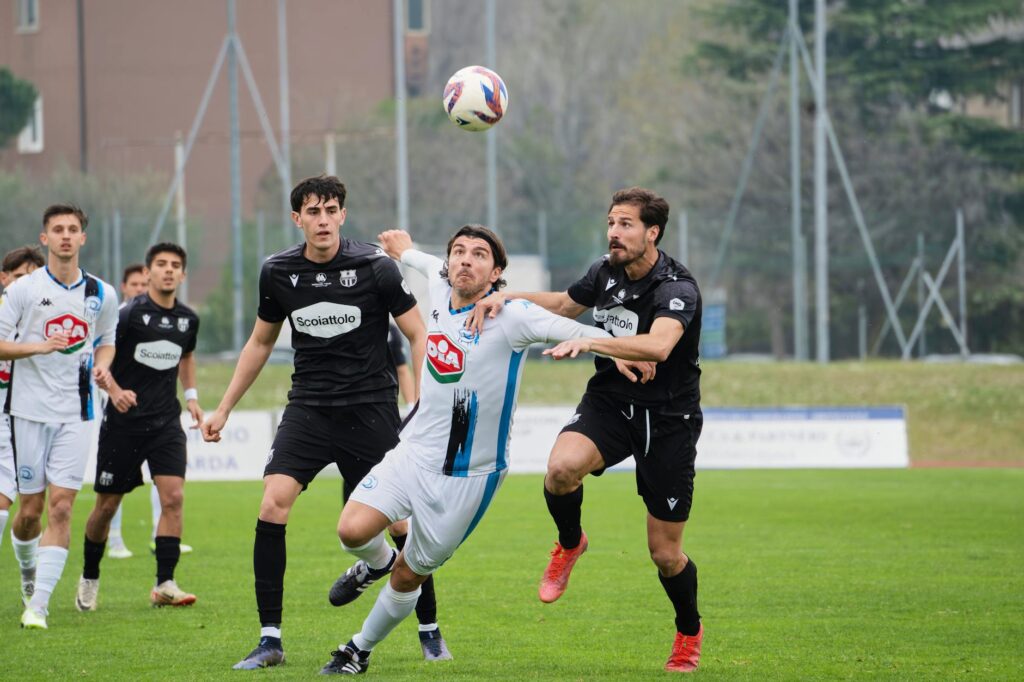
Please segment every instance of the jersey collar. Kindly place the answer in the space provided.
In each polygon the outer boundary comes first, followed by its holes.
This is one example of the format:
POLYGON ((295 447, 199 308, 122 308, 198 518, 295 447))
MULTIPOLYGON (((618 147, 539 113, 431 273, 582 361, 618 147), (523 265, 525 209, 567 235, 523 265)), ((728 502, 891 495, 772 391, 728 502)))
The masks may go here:
MULTIPOLYGON (((451 315, 456 315, 461 314, 467 312, 471 310, 476 306, 476 302, 460 308, 456 309, 452 307, 451 302, 451 297, 449 297, 448 310, 451 315)), ((485 296, 493 293, 497 291, 497 289, 493 287, 485 296)))
POLYGON ((47 274, 53 282, 62 288, 69 291, 74 289, 81 285, 86 281, 85 272, 83 269, 79 268, 81 278, 71 285, 66 285, 55 277, 46 265, 44 267, 47 274))

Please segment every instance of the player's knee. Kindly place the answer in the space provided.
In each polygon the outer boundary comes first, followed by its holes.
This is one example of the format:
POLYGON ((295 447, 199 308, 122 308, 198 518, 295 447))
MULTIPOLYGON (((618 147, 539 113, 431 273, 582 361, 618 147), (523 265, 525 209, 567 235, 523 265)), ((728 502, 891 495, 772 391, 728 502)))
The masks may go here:
POLYGON ((183 490, 179 489, 173 491, 167 492, 161 495, 161 508, 163 512, 170 513, 180 513, 183 507, 183 503, 184 497, 183 490))
POLYGON ((120 498, 111 496, 100 495, 97 500, 96 507, 96 513, 108 521, 115 515, 120 503, 120 498))
POLYGON ((548 464, 545 486, 550 492, 556 494, 567 494, 577 488, 583 475, 573 463, 567 460, 553 458, 548 464))
POLYGON ((685 563, 684 555, 677 547, 649 547, 650 556, 652 561, 663 575, 675 575, 682 569, 685 563))
POLYGON ((343 546, 347 548, 353 548, 365 545, 372 540, 375 534, 367 532, 365 528, 346 519, 342 518, 339 522, 338 527, 338 536, 343 546))
POLYGON ((62 499, 51 501, 48 511, 48 523, 52 525, 67 525, 70 521, 73 504, 73 500, 69 499, 61 498, 62 499))

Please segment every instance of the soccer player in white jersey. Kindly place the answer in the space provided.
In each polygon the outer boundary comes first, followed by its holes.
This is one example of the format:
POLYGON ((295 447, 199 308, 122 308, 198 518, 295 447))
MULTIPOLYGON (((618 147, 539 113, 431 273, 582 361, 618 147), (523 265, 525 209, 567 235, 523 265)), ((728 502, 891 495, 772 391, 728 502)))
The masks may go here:
MULTIPOLYGON (((17 489, 13 453, 11 446, 8 414, 0 414, 0 544, 2 544, 3 535, 9 516, 9 510, 15 500, 17 489)), ((0 270, 0 283, 5 289, 15 281, 45 264, 37 248, 25 246, 12 250, 4 256, 0 270)), ((11 362, 3 360, 0 364, 0 405, 6 400, 7 389, 10 379, 11 362)), ((0 297, 0 306, 5 299, 0 297)))
POLYGON ((528 302, 510 306, 505 315, 487 321, 487 330, 478 336, 468 335, 463 325, 477 301, 504 284, 501 275, 508 262, 503 245, 494 233, 480 225, 465 225, 448 241, 446 261, 412 249, 409 234, 398 230, 385 231, 378 238, 386 252, 428 277, 431 313, 428 320, 427 357, 421 376, 421 399, 400 434, 400 442, 356 487, 339 520, 339 535, 346 550, 360 559, 337 584, 353 600, 368 586, 390 572, 389 582, 384 586, 362 628, 348 643, 339 646, 321 672, 325 674, 358 674, 367 670, 370 653, 413 609, 420 593, 420 585, 441 566, 476 527, 508 471, 510 429, 526 353, 530 344, 556 342, 583 336, 606 337, 608 333, 552 314, 528 302), (409 517, 410 530, 404 548, 398 554, 387 545, 382 532, 390 523, 409 517))
POLYGON ((79 268, 79 253, 86 240, 87 217, 80 208, 70 205, 53 205, 44 210, 41 243, 48 248, 47 265, 10 286, 0 313, 0 360, 14 360, 5 409, 10 418, 20 502, 18 511, 11 524, 14 549, 22 569, 22 595, 27 604, 20 623, 26 628, 46 629, 49 599, 64 569, 68 552, 72 506, 84 479, 95 411, 93 381, 104 382, 113 359, 118 300, 114 288, 79 268), (45 504, 47 516, 46 528, 38 534, 45 504), (6 341, 16 332, 18 338, 6 341))

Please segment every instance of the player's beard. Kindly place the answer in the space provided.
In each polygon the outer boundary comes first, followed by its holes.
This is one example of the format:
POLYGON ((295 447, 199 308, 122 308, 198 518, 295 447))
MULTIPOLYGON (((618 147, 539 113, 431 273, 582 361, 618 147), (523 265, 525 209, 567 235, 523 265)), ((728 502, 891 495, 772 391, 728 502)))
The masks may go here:
POLYGON ((627 245, 621 242, 613 242, 609 244, 609 260, 612 265, 617 267, 622 266, 627 266, 643 257, 645 251, 643 248, 637 249, 632 249, 627 245), (613 245, 619 247, 618 249, 612 249, 613 245))

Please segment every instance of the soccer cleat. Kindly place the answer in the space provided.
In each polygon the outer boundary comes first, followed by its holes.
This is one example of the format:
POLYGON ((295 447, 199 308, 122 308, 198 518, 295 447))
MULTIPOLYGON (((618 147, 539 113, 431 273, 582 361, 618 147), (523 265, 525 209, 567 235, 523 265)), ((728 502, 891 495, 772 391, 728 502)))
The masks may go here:
POLYGON ((249 653, 247 657, 233 666, 234 670, 252 670, 280 665, 285 662, 285 654, 278 638, 262 637, 257 647, 249 653))
POLYGON ((87 579, 80 576, 76 598, 76 608, 80 611, 96 611, 98 598, 99 579, 87 579))
MULTIPOLYGON (((190 545, 182 543, 179 545, 180 549, 180 555, 189 554, 193 552, 194 548, 190 545)), ((149 545, 149 547, 151 554, 155 554, 156 550, 156 544, 154 539, 149 545)))
POLYGON ((432 631, 421 631, 418 633, 422 651, 425 659, 429 661, 444 660, 451 660, 452 656, 446 645, 445 641, 439 628, 432 631))
POLYGON ((47 614, 46 609, 37 609, 30 607, 26 607, 21 617, 21 627, 25 629, 42 629, 44 630, 48 628, 46 620, 47 614))
POLYGON ((703 626, 701 625, 696 635, 690 636, 677 632, 670 655, 664 667, 665 671, 676 672, 692 672, 697 670, 700 657, 703 634, 703 626))
POLYGON ((131 558, 133 554, 126 546, 123 539, 111 536, 109 542, 106 553, 107 557, 115 559, 124 559, 131 558))
POLYGON ((194 594, 186 593, 177 586, 174 580, 167 580, 154 587, 150 596, 150 601, 154 607, 175 606, 175 607, 192 605, 198 599, 194 594))
POLYGON ((23 606, 27 607, 34 593, 34 587, 36 571, 35 566, 30 569, 21 569, 21 597, 23 606))
POLYGON ((581 539, 578 547, 566 550, 556 540, 555 547, 550 553, 551 558, 539 586, 539 597, 542 602, 549 603, 556 601, 566 590, 570 574, 577 560, 588 549, 588 539, 585 532, 581 532, 581 539))
POLYGON ((320 671, 321 675, 337 674, 344 675, 364 674, 368 670, 370 652, 360 651, 351 641, 342 648, 337 649, 331 652, 331 659, 320 671))
POLYGON ((397 556, 397 552, 393 551, 391 560, 384 569, 371 569, 364 560, 359 560, 335 581, 329 591, 329 602, 335 606, 340 606, 350 603, 360 596, 367 588, 390 572, 397 556))

